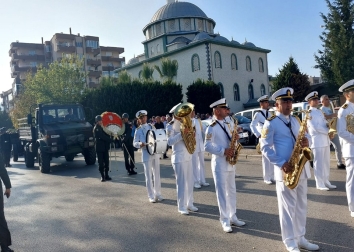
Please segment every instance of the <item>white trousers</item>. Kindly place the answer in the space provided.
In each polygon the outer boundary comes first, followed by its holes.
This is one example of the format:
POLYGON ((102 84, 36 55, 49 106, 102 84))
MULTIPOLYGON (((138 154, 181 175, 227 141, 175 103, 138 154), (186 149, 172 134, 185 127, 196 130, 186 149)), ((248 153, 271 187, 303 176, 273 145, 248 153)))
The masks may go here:
POLYGON ((193 171, 194 183, 205 183, 205 177, 204 152, 194 152, 192 156, 192 163, 193 171))
POLYGON ((264 181, 267 181, 274 180, 274 166, 266 157, 262 155, 262 161, 263 175, 264 181))
POLYGON ((331 183, 329 182, 330 164, 330 148, 331 147, 328 146, 324 147, 320 147, 312 148, 312 150, 314 157, 313 163, 314 173, 317 188, 318 187, 325 187, 326 182, 327 183, 331 183))
POLYGON ((213 171, 214 182, 219 210, 220 216, 220 221, 222 224, 226 224, 230 225, 230 220, 236 217, 236 189, 235 174, 235 170, 231 171, 213 171))
POLYGON ((346 177, 346 189, 349 211, 354 212, 354 159, 353 157, 351 158, 343 158, 345 159, 346 169, 347 174, 346 177))
POLYGON ((143 162, 145 176, 147 192, 148 192, 148 197, 153 200, 156 196, 160 196, 161 195, 161 191, 160 170, 160 163, 159 156, 158 154, 155 158, 156 154, 153 158, 146 162, 143 162))
POLYGON ((193 196, 194 181, 193 180, 192 165, 190 161, 189 161, 177 163, 172 164, 172 165, 175 172, 176 182, 177 196, 177 200, 178 210, 181 211, 186 211, 188 208, 193 206, 194 199, 193 196))
POLYGON ((276 181, 276 188, 278 204, 280 224, 281 230, 282 240, 284 244, 288 247, 298 247, 298 243, 303 236, 304 238, 306 231, 307 202, 307 179, 300 179, 298 185, 294 189, 290 189, 285 186, 283 181, 276 181))

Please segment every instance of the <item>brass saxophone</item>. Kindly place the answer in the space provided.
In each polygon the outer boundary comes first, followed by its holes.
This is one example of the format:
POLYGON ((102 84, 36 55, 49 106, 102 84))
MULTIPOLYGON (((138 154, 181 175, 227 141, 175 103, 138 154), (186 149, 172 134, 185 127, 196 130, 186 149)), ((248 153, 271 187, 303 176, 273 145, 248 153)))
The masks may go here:
POLYGON ((192 121, 190 115, 194 108, 194 105, 190 103, 186 102, 186 103, 179 104, 174 111, 174 115, 181 121, 181 126, 180 128, 182 137, 188 152, 191 154, 193 154, 196 148, 196 146, 195 129, 193 128, 192 121), (184 129, 188 129, 188 133, 186 134, 184 129))
POLYGON ((304 137, 307 130, 307 120, 312 118, 309 115, 311 111, 309 110, 304 110, 300 111, 296 111, 299 113, 305 113, 306 116, 300 125, 300 129, 296 140, 295 145, 290 158, 288 162, 293 169, 291 173, 285 174, 284 179, 284 184, 290 189, 294 189, 297 185, 299 181, 300 176, 303 170, 305 163, 312 160, 311 149, 307 147, 302 148, 304 147, 301 146, 301 142, 304 137))
POLYGON ((233 154, 231 157, 227 156, 226 159, 229 163, 229 164, 234 165, 236 164, 238 160, 238 156, 240 152, 241 149, 243 148, 241 144, 237 142, 238 131, 237 130, 237 121, 233 116, 232 118, 234 121, 234 128, 232 134, 231 140, 229 148, 233 149, 233 154))

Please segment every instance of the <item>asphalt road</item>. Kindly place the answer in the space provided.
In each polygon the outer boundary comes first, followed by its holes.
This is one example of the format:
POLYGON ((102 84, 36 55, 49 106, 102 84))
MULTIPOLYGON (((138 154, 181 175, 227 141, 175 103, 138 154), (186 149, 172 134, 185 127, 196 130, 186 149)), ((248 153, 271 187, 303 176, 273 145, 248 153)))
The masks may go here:
MULTIPOLYGON (((57 252, 80 251, 114 252, 119 251, 271 251, 286 251, 281 240, 275 186, 263 184, 260 157, 254 156, 255 150, 244 149, 237 165, 237 172, 242 177, 236 178, 237 194, 237 217, 246 222, 246 226, 239 228, 233 228, 233 233, 227 234, 222 230, 219 218, 214 185, 210 168, 210 156, 206 155, 206 176, 210 186, 194 190, 195 206, 199 207, 199 212, 184 216, 177 212, 175 181, 170 159, 161 160, 161 174, 163 202, 153 204, 148 201, 142 164, 137 162, 138 175, 128 176, 125 171, 122 152, 117 152, 117 156, 113 157, 111 177, 114 181, 100 183, 97 165, 86 166, 81 155, 72 162, 67 162, 62 158, 52 160, 52 174, 41 174, 37 168, 31 169, 26 168, 23 162, 16 162, 8 170, 13 186, 11 198, 5 200, 5 212, 13 240, 12 248, 16 251, 57 252)), ((348 210, 345 188, 345 170, 335 169, 336 163, 331 164, 331 183, 337 185, 337 189, 329 191, 320 191, 316 189, 314 179, 308 181, 308 200, 307 239, 319 245, 322 251, 354 251, 354 221, 348 210)), ((140 161, 140 152, 136 152, 136 160, 140 161)))

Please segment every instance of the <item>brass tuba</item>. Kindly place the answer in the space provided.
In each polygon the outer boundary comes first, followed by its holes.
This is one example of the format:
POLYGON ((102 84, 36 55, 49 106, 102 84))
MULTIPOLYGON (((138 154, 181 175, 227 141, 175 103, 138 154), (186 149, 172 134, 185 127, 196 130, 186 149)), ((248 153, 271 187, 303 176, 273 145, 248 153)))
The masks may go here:
POLYGON ((196 144, 195 131, 193 127, 192 122, 190 115, 194 109, 194 105, 190 103, 186 102, 181 104, 176 107, 174 111, 174 115, 177 119, 181 121, 181 128, 180 126, 181 134, 188 152, 191 154, 193 154, 196 148, 196 144), (185 133, 185 129, 189 129, 187 133, 185 133))
POLYGON ((307 147, 302 148, 304 147, 301 146, 301 142, 304 137, 307 130, 307 120, 311 118, 310 117, 309 115, 311 111, 309 110, 304 110, 300 111, 296 111, 299 113, 305 113, 305 117, 301 123, 299 132, 290 158, 288 162, 293 169, 291 173, 285 174, 284 180, 284 184, 290 189, 294 189, 297 185, 299 181, 300 176, 307 161, 311 161, 312 160, 311 149, 307 147))

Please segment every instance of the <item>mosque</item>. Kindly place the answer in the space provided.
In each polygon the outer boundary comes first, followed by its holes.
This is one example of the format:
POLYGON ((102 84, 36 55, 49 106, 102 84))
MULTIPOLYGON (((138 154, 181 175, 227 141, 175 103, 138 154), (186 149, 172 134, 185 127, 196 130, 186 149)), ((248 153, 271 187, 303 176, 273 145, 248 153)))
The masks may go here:
MULTIPOLYGON (((178 62, 178 72, 175 82, 183 85, 183 93, 185 94, 189 85, 199 78, 213 81, 219 85, 221 94, 227 101, 232 111, 236 112, 258 105, 256 101, 261 95, 269 94, 271 90, 269 84, 267 55, 271 50, 261 48, 250 42, 240 43, 232 39, 231 41, 221 35, 213 33, 217 22, 210 18, 197 6, 188 2, 180 2, 176 0, 167 0, 167 4, 163 6, 155 13, 150 21, 143 29, 146 40, 142 42, 144 46, 144 53, 129 60, 126 65, 118 70, 126 70, 133 78, 139 78, 143 63, 148 63, 152 66, 161 65, 160 58, 167 57, 178 62)), ((154 71, 153 79, 160 80, 158 72, 154 71)))

